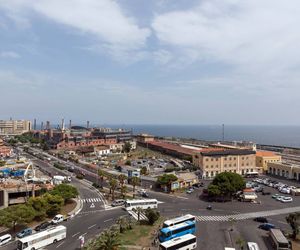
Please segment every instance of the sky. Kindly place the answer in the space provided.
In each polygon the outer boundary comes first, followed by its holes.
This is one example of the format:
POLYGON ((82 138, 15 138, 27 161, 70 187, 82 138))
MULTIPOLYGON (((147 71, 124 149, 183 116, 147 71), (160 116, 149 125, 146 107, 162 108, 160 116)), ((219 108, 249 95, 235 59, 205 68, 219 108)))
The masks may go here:
POLYGON ((0 0, 0 119, 32 119, 58 121, 63 117, 78 123, 89 120, 93 123, 120 124, 195 124, 296 125, 300 124, 299 110, 300 106, 300 31, 300 0, 283 1, 279 0, 253 0, 249 1, 229 0, 50 0, 0 0))

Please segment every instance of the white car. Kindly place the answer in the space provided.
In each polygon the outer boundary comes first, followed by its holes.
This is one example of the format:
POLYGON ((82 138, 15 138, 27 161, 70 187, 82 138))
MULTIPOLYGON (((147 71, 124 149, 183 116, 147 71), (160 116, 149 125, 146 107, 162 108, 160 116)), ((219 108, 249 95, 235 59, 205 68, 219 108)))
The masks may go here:
POLYGON ((52 219, 51 223, 54 224, 58 224, 64 221, 64 216, 60 214, 57 215, 52 219))
POLYGON ((281 193, 290 194, 290 189, 288 188, 284 188, 280 189, 280 191, 281 193))
POLYGON ((280 201, 284 203, 288 203, 293 201, 292 197, 283 197, 280 201))
POLYGON ((284 196, 279 196, 275 198, 277 199, 275 200, 280 201, 284 198, 286 197, 284 196))

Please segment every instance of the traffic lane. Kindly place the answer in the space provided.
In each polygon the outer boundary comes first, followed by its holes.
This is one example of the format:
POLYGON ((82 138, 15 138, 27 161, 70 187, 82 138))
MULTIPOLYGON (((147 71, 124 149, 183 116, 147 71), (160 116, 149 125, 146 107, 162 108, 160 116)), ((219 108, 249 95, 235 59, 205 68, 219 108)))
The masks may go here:
POLYGON ((197 229, 196 233, 197 239, 197 245, 198 245, 197 249, 206 250, 224 250, 225 245, 226 246, 230 246, 231 244, 230 239, 228 236, 227 229, 227 225, 224 223, 217 222, 213 223, 205 222, 198 222, 197 225, 197 229))
POLYGON ((85 241, 93 237, 98 234, 105 229, 106 229, 113 225, 120 216, 127 215, 127 212, 120 208, 116 209, 96 212, 94 213, 90 213, 80 214, 73 219, 63 223, 67 228, 67 237, 65 240, 49 246, 47 249, 65 249, 70 250, 79 249, 79 237, 84 235, 85 241))

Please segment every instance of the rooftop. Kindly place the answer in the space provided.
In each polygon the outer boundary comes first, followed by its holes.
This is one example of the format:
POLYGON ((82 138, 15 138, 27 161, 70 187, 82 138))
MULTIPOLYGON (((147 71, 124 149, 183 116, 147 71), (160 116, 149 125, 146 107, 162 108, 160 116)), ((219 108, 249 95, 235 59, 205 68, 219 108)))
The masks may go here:
POLYGON ((257 151, 256 154, 256 156, 265 157, 271 157, 276 156, 278 155, 270 151, 257 151))

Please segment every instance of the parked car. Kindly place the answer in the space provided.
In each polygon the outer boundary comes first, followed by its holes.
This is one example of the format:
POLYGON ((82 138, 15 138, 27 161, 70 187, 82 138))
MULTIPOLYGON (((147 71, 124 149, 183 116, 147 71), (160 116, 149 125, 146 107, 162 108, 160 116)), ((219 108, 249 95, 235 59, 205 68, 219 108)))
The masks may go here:
POLYGON ((2 246, 6 244, 12 240, 12 236, 10 234, 7 234, 0 236, 0 246, 2 246))
POLYGON ((30 228, 26 228, 24 229, 15 235, 19 238, 22 238, 32 234, 32 229, 30 228))
POLYGON ((262 223, 268 223, 268 222, 267 218, 263 217, 256 217, 258 218, 254 218, 254 221, 262 223))
POLYGON ((285 196, 277 196, 276 199, 277 201, 281 201, 285 196))
POLYGON ((119 199, 118 200, 114 200, 111 205, 114 207, 119 206, 121 206, 125 204, 125 200, 119 199))
POLYGON ((35 231, 42 231, 47 229, 51 224, 52 223, 47 222, 43 222, 43 223, 35 227, 35 231))
POLYGON ((263 230, 269 231, 271 229, 275 228, 275 225, 274 225, 270 223, 265 223, 260 225, 257 227, 263 230))
POLYGON ((186 191, 187 194, 192 194, 193 190, 189 189, 187 190, 186 191))
POLYGON ((271 198, 275 199, 279 196, 281 196, 279 194, 275 194, 271 196, 273 197, 271 198))
POLYGON ((56 215, 52 220, 51 223, 55 225, 60 223, 64 221, 64 216, 60 214, 56 215))
POLYGON ((144 193, 143 192, 141 196, 145 198, 148 198, 149 196, 149 194, 145 192, 144 193))
POLYGON ((292 197, 283 197, 280 201, 284 203, 288 203, 293 201, 292 197))
POLYGON ((263 190, 262 193, 262 195, 270 195, 271 193, 272 192, 266 191, 263 190))

